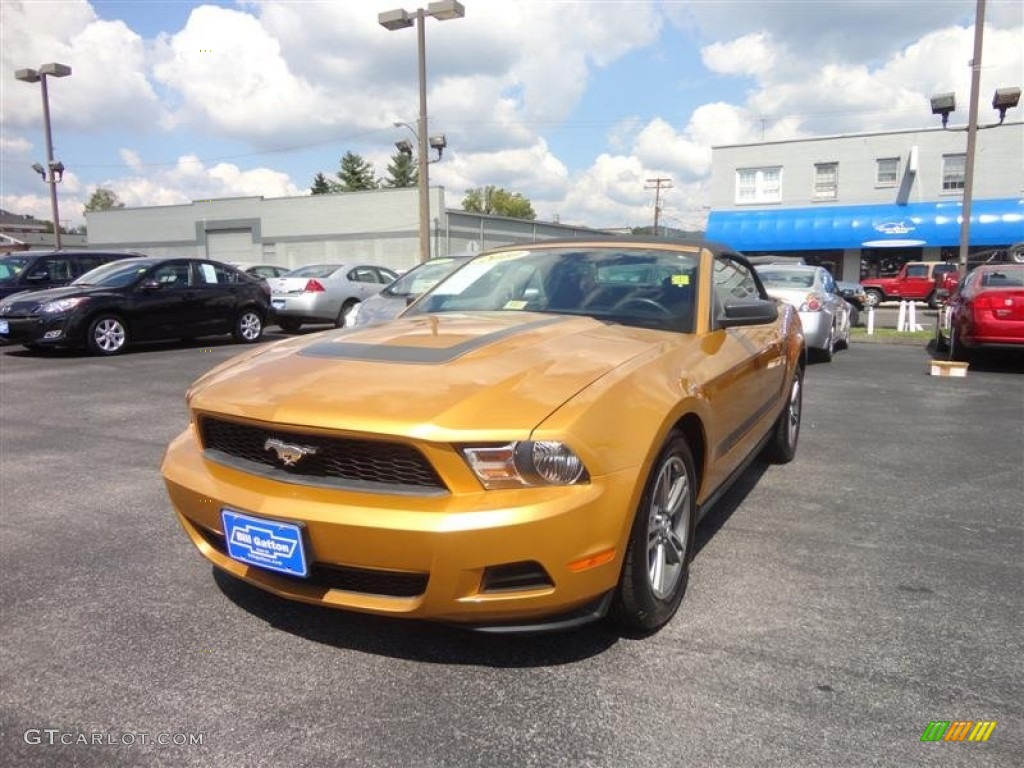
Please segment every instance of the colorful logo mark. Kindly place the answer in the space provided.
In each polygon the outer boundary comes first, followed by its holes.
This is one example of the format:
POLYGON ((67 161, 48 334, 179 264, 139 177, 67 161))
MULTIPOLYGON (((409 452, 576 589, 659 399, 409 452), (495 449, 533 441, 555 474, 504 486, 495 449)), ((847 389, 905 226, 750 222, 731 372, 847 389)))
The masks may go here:
POLYGON ((955 742, 969 741, 976 742, 984 742, 988 740, 997 724, 997 721, 931 721, 924 731, 920 740, 926 742, 946 741, 955 742))

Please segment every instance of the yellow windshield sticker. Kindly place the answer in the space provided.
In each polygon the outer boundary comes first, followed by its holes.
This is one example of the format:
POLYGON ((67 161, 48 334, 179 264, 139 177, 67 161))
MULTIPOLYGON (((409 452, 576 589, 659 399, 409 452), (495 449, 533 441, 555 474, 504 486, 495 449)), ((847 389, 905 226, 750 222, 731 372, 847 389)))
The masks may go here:
POLYGON ((686 274, 676 274, 671 276, 671 281, 672 285, 677 286, 688 286, 690 283, 690 276, 686 274))
POLYGON ((520 300, 512 300, 506 302, 503 308, 507 310, 521 310, 526 307, 528 302, 520 300))

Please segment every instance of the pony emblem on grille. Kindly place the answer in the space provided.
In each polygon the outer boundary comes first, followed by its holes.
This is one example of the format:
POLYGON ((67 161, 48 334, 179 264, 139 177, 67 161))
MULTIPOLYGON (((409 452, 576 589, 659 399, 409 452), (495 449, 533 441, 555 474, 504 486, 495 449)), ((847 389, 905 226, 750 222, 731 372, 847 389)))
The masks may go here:
POLYGON ((277 438, 268 438, 264 444, 264 450, 268 451, 273 450, 277 455, 278 460, 282 462, 285 467, 290 467, 294 466, 306 456, 317 454, 317 448, 310 446, 304 446, 285 442, 277 438))

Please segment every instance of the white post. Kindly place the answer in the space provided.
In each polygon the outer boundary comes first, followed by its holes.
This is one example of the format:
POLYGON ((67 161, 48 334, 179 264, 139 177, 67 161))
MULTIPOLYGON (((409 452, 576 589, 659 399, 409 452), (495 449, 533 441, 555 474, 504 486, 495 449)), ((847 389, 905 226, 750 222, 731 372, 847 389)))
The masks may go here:
POLYGON ((904 332, 906 329, 907 301, 901 299, 899 307, 897 326, 897 332, 904 332))
POLYGON ((868 312, 866 330, 867 335, 873 335, 874 331, 875 309, 873 305, 868 307, 868 312))
POLYGON ((911 300, 912 301, 908 301, 908 308, 907 327, 906 329, 909 333, 918 330, 916 322, 916 306, 915 302, 911 300))

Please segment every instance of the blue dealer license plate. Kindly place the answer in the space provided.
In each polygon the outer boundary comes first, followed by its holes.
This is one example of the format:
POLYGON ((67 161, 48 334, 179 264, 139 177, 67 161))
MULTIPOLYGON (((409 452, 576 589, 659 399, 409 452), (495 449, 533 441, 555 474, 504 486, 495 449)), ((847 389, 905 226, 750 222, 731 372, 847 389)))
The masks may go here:
POLYGON ((275 309, 284 309, 286 305, 286 301, 284 300, 276 299, 272 301, 272 307, 275 309))
POLYGON ((4 320, 0 320, 0 334, 5 335, 9 334, 9 325, 8 321, 4 320))
POLYGON ((248 516, 228 509, 222 509, 221 514, 229 556, 237 561, 286 574, 303 577, 309 575, 303 545, 302 529, 298 525, 248 516))

